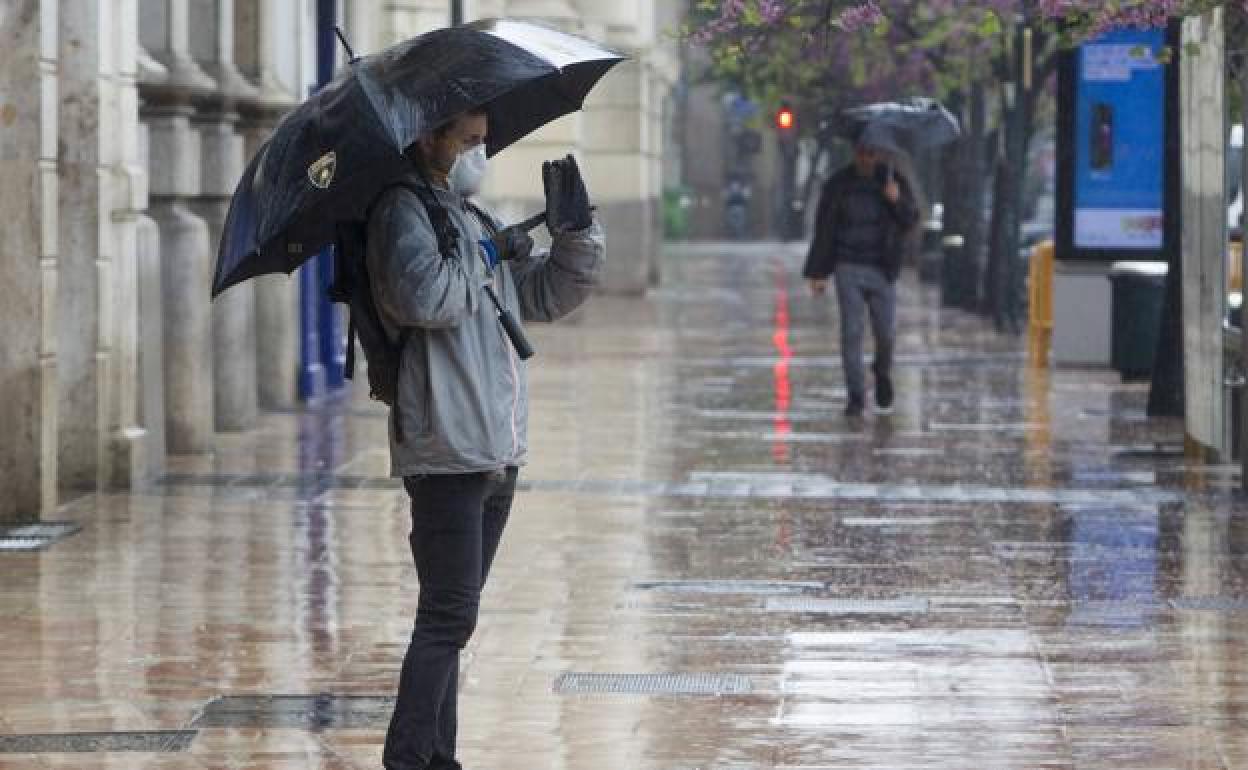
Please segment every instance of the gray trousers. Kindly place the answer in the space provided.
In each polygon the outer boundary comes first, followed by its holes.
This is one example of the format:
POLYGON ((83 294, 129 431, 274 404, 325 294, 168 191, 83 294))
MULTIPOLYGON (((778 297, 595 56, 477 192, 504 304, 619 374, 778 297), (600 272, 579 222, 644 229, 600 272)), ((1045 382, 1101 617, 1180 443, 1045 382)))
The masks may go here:
POLYGON ((842 263, 836 266, 835 277, 840 316, 842 362, 848 391, 851 398, 863 399, 865 391, 865 379, 863 360, 864 308, 869 314, 875 345, 874 373, 877 378, 891 376, 895 338, 896 288, 879 269, 870 266, 842 263))

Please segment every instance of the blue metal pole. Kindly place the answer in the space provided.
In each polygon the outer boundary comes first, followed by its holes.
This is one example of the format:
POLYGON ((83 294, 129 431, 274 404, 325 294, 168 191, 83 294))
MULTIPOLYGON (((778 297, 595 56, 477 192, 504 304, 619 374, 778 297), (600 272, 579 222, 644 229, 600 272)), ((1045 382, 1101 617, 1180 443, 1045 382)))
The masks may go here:
POLYGON ((333 281, 335 268, 335 252, 333 247, 329 246, 316 257, 319 276, 318 286, 321 357, 325 371, 327 388, 338 389, 345 385, 346 342, 340 307, 328 299, 328 290, 333 281))
MULTIPOLYGON (((325 372, 326 386, 331 389, 341 388, 345 384, 344 372, 346 356, 345 345, 345 331, 339 309, 328 298, 327 291, 334 278, 334 253, 332 247, 322 251, 315 259, 319 276, 317 293, 319 330, 320 356, 325 372)), ((337 42, 335 32, 337 21, 337 0, 317 0, 317 89, 322 88, 332 80, 334 73, 337 42)))
MULTIPOLYGON (((333 321, 334 315, 325 295, 324 281, 326 256, 322 253, 310 258, 299 271, 300 293, 300 362, 299 395, 302 400, 314 399, 324 395, 327 384, 335 382, 332 371, 327 371, 326 362, 332 362, 333 356, 326 353, 334 334, 333 321)), ((317 57, 317 84, 310 92, 314 92, 330 80, 333 68, 333 53, 336 0, 318 0, 316 35, 317 57)), ((341 382, 340 369, 336 381, 341 382)), ((332 275, 332 263, 328 272, 332 275)))
POLYGON ((299 269, 300 303, 300 367, 298 385, 300 399, 306 401, 320 397, 325 391, 325 372, 321 360, 321 348, 319 334, 318 312, 320 308, 320 297, 324 291, 320 288, 319 274, 315 267, 316 257, 299 269))

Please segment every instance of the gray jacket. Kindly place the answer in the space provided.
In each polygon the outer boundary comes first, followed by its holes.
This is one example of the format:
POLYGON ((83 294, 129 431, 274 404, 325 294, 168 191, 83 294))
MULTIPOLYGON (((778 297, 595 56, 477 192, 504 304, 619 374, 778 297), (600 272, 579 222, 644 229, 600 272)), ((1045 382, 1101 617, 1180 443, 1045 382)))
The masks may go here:
POLYGON ((555 236, 549 256, 532 258, 521 265, 504 262, 491 273, 481 255, 482 226, 456 194, 440 189, 434 190, 460 233, 459 259, 441 255, 429 216, 417 195, 404 187, 392 187, 377 200, 368 224, 368 266, 378 311, 392 339, 398 339, 400 327, 409 330, 400 365, 397 399, 404 438, 400 443, 390 420, 391 476, 480 472, 525 463, 527 448, 527 398, 526 364, 517 357, 482 286, 491 280, 499 297, 518 316, 529 321, 554 321, 580 306, 596 285, 604 254, 604 233, 597 223, 586 230, 555 236))

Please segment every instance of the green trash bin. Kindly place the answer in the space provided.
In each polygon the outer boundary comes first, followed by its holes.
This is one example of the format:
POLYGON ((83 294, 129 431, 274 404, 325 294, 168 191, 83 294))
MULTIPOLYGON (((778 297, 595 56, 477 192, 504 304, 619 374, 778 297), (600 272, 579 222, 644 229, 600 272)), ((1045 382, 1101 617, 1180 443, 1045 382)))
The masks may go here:
POLYGON ((1151 376, 1160 328, 1162 308, 1164 301, 1167 264, 1159 262, 1131 262, 1115 262, 1110 269, 1111 293, 1111 366, 1120 373, 1124 381, 1145 379, 1151 376))
POLYGON ((667 240, 683 240, 687 238, 689 227, 689 209, 692 204, 692 192, 689 188, 682 186, 664 188, 662 199, 662 205, 664 236, 667 240))

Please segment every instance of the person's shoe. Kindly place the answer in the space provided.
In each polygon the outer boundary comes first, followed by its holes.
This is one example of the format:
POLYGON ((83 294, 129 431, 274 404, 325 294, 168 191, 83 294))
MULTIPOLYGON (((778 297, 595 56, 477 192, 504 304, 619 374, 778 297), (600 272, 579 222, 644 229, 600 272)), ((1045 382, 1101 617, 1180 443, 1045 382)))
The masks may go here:
POLYGON ((851 418, 861 417, 864 412, 864 399, 860 396, 851 394, 844 411, 845 416, 851 418))
POLYGON ((876 379, 875 390, 876 404, 880 413, 887 414, 893 412, 894 400, 894 392, 890 377, 882 376, 876 379))

